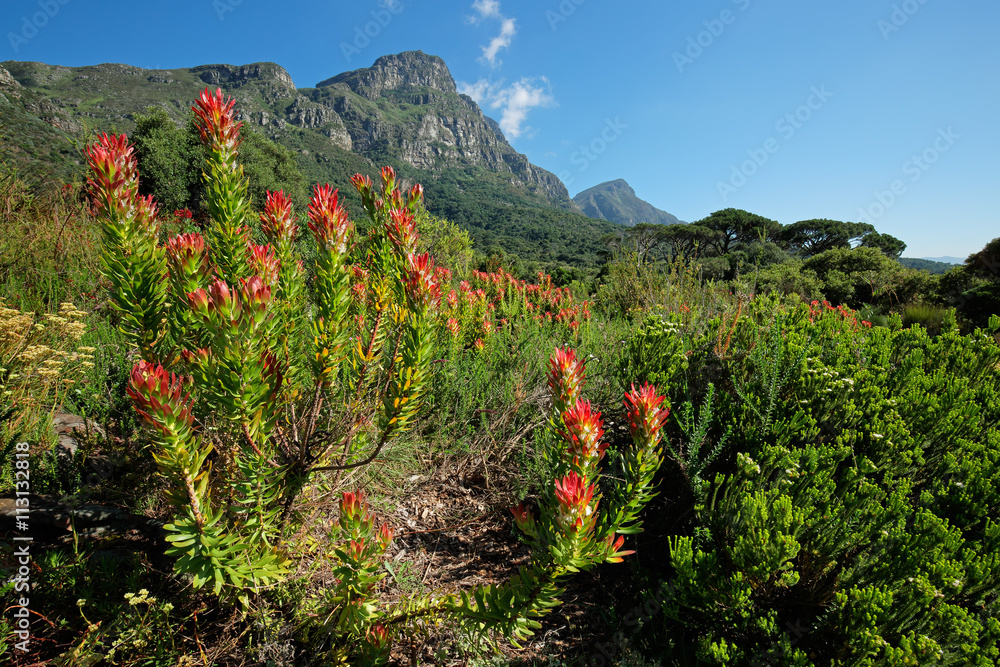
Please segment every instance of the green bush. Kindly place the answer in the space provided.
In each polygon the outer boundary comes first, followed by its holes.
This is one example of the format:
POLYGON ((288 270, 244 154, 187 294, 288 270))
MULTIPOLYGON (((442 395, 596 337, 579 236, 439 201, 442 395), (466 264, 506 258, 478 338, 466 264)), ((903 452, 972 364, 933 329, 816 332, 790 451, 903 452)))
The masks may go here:
MULTIPOLYGON (((702 448, 726 444, 704 476, 709 482, 703 504, 680 466, 665 467, 662 483, 677 519, 657 525, 657 540, 668 540, 667 567, 652 575, 665 579, 661 643, 666 657, 680 664, 896 665, 901 664, 994 665, 1000 655, 1000 467, 1000 346, 983 330, 963 337, 949 314, 934 338, 919 324, 906 329, 897 315, 887 327, 871 327, 850 310, 821 304, 783 305, 773 298, 757 298, 735 322, 717 322, 730 344, 712 346, 713 332, 687 341, 690 380, 715 378, 721 391, 702 448)), ((664 355, 658 370, 674 377, 678 373, 674 355, 664 355)), ((675 424, 667 441, 675 445, 689 439, 685 429, 675 424)), ((1000 329, 1000 318, 992 319, 991 329, 1000 329)))

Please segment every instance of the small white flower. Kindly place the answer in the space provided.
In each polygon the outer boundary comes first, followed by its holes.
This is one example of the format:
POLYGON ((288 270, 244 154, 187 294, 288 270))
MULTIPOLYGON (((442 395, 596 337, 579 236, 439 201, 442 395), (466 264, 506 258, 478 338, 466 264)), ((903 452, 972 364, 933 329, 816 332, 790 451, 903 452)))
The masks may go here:
POLYGON ((874 433, 870 434, 873 438, 880 439, 884 437, 882 434, 874 433))

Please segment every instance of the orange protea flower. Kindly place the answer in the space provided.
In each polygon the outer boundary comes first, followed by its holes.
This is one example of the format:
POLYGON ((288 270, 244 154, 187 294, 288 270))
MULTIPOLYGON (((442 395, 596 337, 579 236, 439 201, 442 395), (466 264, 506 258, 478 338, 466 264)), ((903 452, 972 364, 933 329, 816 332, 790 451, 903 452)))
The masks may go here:
POLYGON ((357 518, 363 514, 366 508, 365 495, 363 489, 356 492, 344 492, 340 504, 340 511, 341 515, 350 519, 357 518))
POLYGON ((616 540, 614 535, 607 537, 606 546, 606 550, 607 554, 606 558, 606 562, 619 563, 623 561, 623 556, 634 554, 635 550, 621 551, 620 550, 624 543, 624 536, 618 536, 616 540))
POLYGON ((388 547, 393 538, 393 531, 387 523, 383 523, 380 527, 376 538, 380 548, 384 552, 388 547))
POLYGON ((569 407, 562 415, 566 429, 563 435, 569 443, 569 453, 573 460, 584 466, 596 455, 596 461, 602 457, 608 444, 601 442, 603 435, 603 423, 600 412, 595 412, 589 401, 578 399, 573 406, 569 407))
POLYGON ((390 193, 395 189, 396 181, 396 171, 390 166, 386 166, 382 168, 380 173, 383 184, 384 192, 386 193, 390 193))
POLYGON ((520 503, 511 509, 513 516, 518 527, 527 535, 535 535, 536 522, 530 510, 524 507, 524 503, 520 503))
POLYGON ((240 292, 243 305, 248 309, 252 309, 262 313, 271 300, 272 294, 272 288, 266 281, 259 276, 255 275, 248 278, 240 279, 240 292))
POLYGON ((427 252, 420 255, 411 253, 407 257, 407 275, 406 292, 408 300, 414 305, 422 309, 439 302, 440 298, 440 288, 435 277, 434 265, 427 252))
POLYGON ((575 404, 580 395, 585 376, 583 361, 577 359, 574 350, 567 348, 556 348, 549 362, 548 379, 548 384, 553 395, 554 407, 557 416, 561 415, 569 406, 575 404))
POLYGON ((293 242, 298 234, 298 228, 292 216, 292 200, 282 191, 275 192, 267 191, 265 209, 260 215, 263 230, 270 242, 277 244, 283 242, 293 242))
POLYGON ((346 254, 348 247, 348 243, 353 227, 348 218, 347 212, 338 202, 338 191, 327 184, 323 186, 316 185, 310 204, 308 214, 310 219, 309 228, 313 233, 318 245, 322 248, 332 250, 337 254, 346 254))
POLYGON ((630 425, 630 430, 634 439, 644 446, 652 446, 659 440, 661 427, 669 415, 669 408, 660 408, 666 398, 657 394, 656 387, 647 382, 638 390, 633 384, 631 391, 626 394, 624 402, 627 412, 630 425))
POLYGON ((560 521, 564 527, 576 530, 594 525, 596 505, 591 507, 594 489, 593 485, 586 484, 585 479, 574 471, 570 471, 563 479, 555 481, 555 491, 556 499, 559 505, 560 521))
POLYGON ((390 211, 390 222, 385 225, 387 236, 400 253, 408 254, 415 251, 418 235, 413 212, 406 208, 395 208, 390 211))
POLYGON ((89 168, 88 189, 97 209, 97 215, 116 218, 130 217, 137 191, 137 169, 134 148, 129 142, 126 135, 109 135, 105 133, 85 150, 89 168))
POLYGON ((271 245, 258 245, 252 244, 247 247, 248 261, 251 271, 269 285, 276 285, 279 276, 280 262, 275 255, 271 245))
POLYGON ((192 109, 196 115, 196 124, 199 130, 203 142, 209 143, 214 150, 218 151, 235 152, 240 143, 240 130, 242 122, 236 122, 234 110, 235 102, 232 98, 224 98, 221 89, 217 88, 214 94, 206 88, 200 95, 192 109))
POLYGON ((166 248, 166 254, 170 274, 174 276, 194 277, 207 275, 209 267, 208 257, 206 251, 204 238, 200 234, 194 233, 177 235, 169 241, 166 248))
POLYGON ((134 402, 137 411, 145 421, 165 435, 185 438, 190 434, 194 420, 191 397, 183 392, 183 379, 174 373, 168 373, 162 365, 141 361, 132 368, 127 394, 134 402))

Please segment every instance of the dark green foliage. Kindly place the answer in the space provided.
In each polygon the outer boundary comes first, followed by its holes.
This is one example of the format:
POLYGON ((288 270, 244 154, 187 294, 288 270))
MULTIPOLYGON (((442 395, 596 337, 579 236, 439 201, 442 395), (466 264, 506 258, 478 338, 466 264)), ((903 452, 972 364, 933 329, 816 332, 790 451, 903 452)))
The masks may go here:
MULTIPOLYGON (((135 116, 135 130, 130 137, 135 143, 137 157, 142 170, 140 182, 140 195, 153 195, 164 215, 179 209, 201 210, 205 196, 201 174, 206 155, 196 127, 190 120, 184 128, 179 127, 163 109, 150 107, 146 114, 135 116)), ((292 198, 295 209, 304 213, 308 204, 307 184, 291 152, 260 134, 244 127, 240 153, 245 175, 249 180, 249 192, 252 209, 263 210, 267 191, 283 190, 292 198)))
POLYGON ((1000 236, 986 244, 983 249, 969 256, 966 261, 965 266, 971 275, 981 278, 993 283, 1000 283, 1000 236))
POLYGON ((908 258, 902 257, 898 260, 904 267, 925 271, 931 274, 936 275, 944 274, 957 265, 916 258, 908 258))
MULTIPOLYGON (((661 524, 649 547, 669 538, 669 565, 650 574, 664 580, 661 656, 675 664, 758 665, 995 665, 1000 658, 1000 527, 994 518, 1000 513, 1000 347, 986 332, 962 336, 949 315, 933 339, 922 327, 903 328, 898 317, 887 327, 868 328, 851 311, 823 306, 787 306, 769 298, 757 298, 740 318, 700 337, 681 330, 689 356, 688 378, 718 378, 717 427, 708 430, 705 446, 713 446, 731 433, 716 463, 709 466, 705 507, 667 469, 661 487, 676 523, 661 524)), ((651 373, 675 374, 676 363, 671 357, 646 357, 651 373)), ((671 435, 671 442, 684 442, 691 418, 671 435)), ((1000 318, 992 319, 991 329, 1000 329, 1000 318)))
POLYGON ((775 236, 782 227, 779 222, 740 209, 729 208, 712 213, 709 217, 698 221, 693 224, 718 232, 710 244, 717 255, 723 255, 728 253, 737 246, 746 246, 755 243, 761 243, 775 236))
POLYGON ((781 229, 777 239, 790 251, 808 257, 833 249, 846 249, 851 247, 852 242, 859 241, 875 231, 873 226, 866 223, 853 223, 822 219, 816 219, 797 222, 781 229))
POLYGON ((183 129, 177 126, 164 109, 150 107, 145 115, 137 115, 134 119, 136 126, 131 138, 134 142, 137 159, 142 166, 142 177, 139 183, 140 195, 153 195, 162 212, 166 213, 185 208, 196 209, 200 188, 200 169, 204 158, 203 149, 193 126, 183 129))
POLYGON ((879 249, 888 257, 895 259, 899 259, 902 253, 906 248, 906 244, 902 241, 890 235, 873 231, 862 238, 860 246, 865 247, 871 247, 879 249))

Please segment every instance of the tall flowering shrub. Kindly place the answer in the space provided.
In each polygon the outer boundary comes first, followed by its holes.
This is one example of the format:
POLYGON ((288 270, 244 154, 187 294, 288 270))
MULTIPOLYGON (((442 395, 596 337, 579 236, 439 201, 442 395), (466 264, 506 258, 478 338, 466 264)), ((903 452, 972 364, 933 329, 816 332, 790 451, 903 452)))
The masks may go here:
MULTIPOLYGON (((418 251, 416 220, 424 194, 419 184, 403 192, 392 168, 382 169, 379 186, 361 174, 351 178, 370 220, 368 235, 360 240, 336 190, 317 185, 308 209, 308 227, 316 247, 315 277, 307 300, 305 271, 293 245, 299 231, 290 200, 282 192, 268 194, 260 220, 267 245, 252 242, 246 178, 237 160, 240 138, 232 102, 206 90, 193 107, 209 154, 205 173, 209 220, 206 234, 181 234, 159 245, 155 202, 136 194, 138 167, 126 137, 103 135, 88 151, 91 193, 104 234, 103 263, 123 329, 139 350, 128 393, 155 437, 154 458, 168 485, 175 518, 166 527, 177 569, 218 594, 245 601, 251 590, 282 580, 288 573, 297 549, 287 538, 296 519, 296 499, 324 472, 338 472, 372 463, 389 442, 410 429, 428 386, 439 326, 455 327, 440 285, 451 276, 418 251)), ((575 571, 622 558, 623 535, 638 529, 637 514, 651 496, 652 476, 660 462, 659 431, 667 410, 649 385, 626 396, 636 447, 617 456, 617 483, 601 487, 601 460, 606 454, 600 415, 581 396, 585 369, 572 352, 559 350, 551 361, 550 382, 556 407, 550 424, 562 444, 546 454, 556 472, 535 513, 521 506, 514 513, 535 554, 531 564, 505 585, 436 598, 417 596, 387 607, 377 597, 381 560, 393 537, 387 524, 378 528, 362 491, 343 493, 327 557, 332 563, 337 583, 301 606, 310 610, 302 631, 333 660, 369 664, 385 662, 395 632, 414 630, 429 617, 452 617, 478 633, 497 632, 521 639, 537 626, 536 618, 558 603, 559 583, 575 571)), ((549 286, 533 298, 525 285, 510 285, 512 301, 556 307, 569 296, 549 286)))
POLYGON ((356 178, 368 215, 382 223, 359 258, 352 225, 333 188, 317 186, 308 209, 309 228, 317 247, 313 301, 307 304, 304 268, 293 243, 300 232, 288 196, 270 192, 260 219, 268 244, 257 245, 251 241, 247 181, 238 160, 240 137, 232 101, 205 91, 193 107, 209 156, 204 174, 209 221, 206 234, 181 234, 160 245, 155 202, 137 195, 138 170, 132 147, 124 136, 103 136, 88 149, 90 191, 104 235, 103 266, 124 333, 137 345, 141 359, 133 370, 129 395, 157 438, 154 458, 172 487, 168 498, 178 513, 167 529, 179 570, 192 574, 195 587, 211 584, 214 592, 236 591, 281 580, 291 560, 281 532, 292 518, 295 500, 316 471, 347 468, 370 462, 391 439, 408 429, 426 386, 431 351, 428 313, 436 307, 438 293, 432 261, 414 253, 413 215, 423 196, 419 186, 402 196, 391 169, 384 170, 380 193, 368 179, 356 178))

